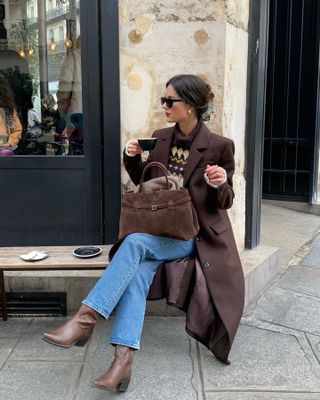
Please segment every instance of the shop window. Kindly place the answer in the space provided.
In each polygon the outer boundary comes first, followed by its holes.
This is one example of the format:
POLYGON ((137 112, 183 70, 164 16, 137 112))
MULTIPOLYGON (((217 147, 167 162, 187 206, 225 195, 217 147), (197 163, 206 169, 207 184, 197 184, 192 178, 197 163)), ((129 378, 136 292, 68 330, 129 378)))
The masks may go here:
POLYGON ((82 100, 81 59, 79 0, 68 0, 53 2, 49 0, 21 0, 16 4, 0 1, 0 74, 0 155, 22 155, 79 156, 83 155, 83 123, 82 100), (4 90, 8 91, 7 96, 1 95, 4 90))

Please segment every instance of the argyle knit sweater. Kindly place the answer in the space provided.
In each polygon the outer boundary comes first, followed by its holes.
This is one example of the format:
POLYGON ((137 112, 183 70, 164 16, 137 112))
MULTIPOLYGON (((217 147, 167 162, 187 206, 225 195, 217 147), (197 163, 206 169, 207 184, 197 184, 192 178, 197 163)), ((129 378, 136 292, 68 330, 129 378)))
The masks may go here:
POLYGON ((184 135, 181 131, 178 124, 175 125, 175 127, 169 155, 168 169, 171 174, 177 178, 181 187, 183 186, 184 172, 185 165, 187 164, 189 155, 189 151, 193 141, 198 133, 200 129, 203 122, 200 119, 194 128, 188 135, 184 135))

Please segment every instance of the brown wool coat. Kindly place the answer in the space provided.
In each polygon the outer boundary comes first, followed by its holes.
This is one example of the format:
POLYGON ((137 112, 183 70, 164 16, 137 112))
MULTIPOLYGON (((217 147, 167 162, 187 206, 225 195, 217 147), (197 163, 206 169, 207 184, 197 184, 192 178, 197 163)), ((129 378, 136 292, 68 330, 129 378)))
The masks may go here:
MULTIPOLYGON (((244 300, 244 282, 243 273, 230 222, 226 210, 232 206, 234 195, 232 187, 232 178, 234 171, 234 143, 229 139, 211 133, 207 127, 203 124, 191 147, 184 173, 184 186, 188 188, 198 215, 201 230, 196 238, 196 254, 194 259, 192 280, 187 282, 188 288, 182 288, 187 297, 183 304, 177 302, 176 306, 186 311, 186 331, 193 337, 208 347, 219 360, 228 363, 228 355, 242 315, 244 300), (206 164, 216 164, 224 168, 227 173, 227 182, 217 189, 208 185, 203 176, 206 164)), ((172 291, 180 291, 179 285, 185 285, 185 282, 179 282, 179 277, 175 272, 181 263, 187 265, 186 261, 177 260, 175 269, 173 263, 168 263, 171 272, 166 274, 164 266, 159 267, 149 292, 148 299, 154 299, 166 297, 170 305, 170 296, 176 296, 172 291)), ((173 132, 173 127, 155 131, 153 136, 158 138, 155 149, 151 151, 147 162, 158 161, 167 166, 173 132)), ((124 156, 125 166, 133 182, 138 185, 144 165, 139 155, 134 157, 124 156)), ((154 178, 162 174, 159 169, 151 169, 149 178, 154 178)))

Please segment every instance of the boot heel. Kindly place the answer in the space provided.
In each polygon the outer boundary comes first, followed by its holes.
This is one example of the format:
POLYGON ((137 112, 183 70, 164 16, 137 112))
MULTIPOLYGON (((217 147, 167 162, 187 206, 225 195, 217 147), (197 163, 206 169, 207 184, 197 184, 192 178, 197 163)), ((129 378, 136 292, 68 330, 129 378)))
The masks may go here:
POLYGON ((76 347, 84 347, 86 344, 88 340, 89 339, 82 339, 84 340, 80 340, 77 342, 75 344, 76 347))
POLYGON ((119 392, 125 392, 127 389, 129 385, 130 381, 129 377, 128 379, 123 379, 125 380, 120 381, 116 389, 119 392))

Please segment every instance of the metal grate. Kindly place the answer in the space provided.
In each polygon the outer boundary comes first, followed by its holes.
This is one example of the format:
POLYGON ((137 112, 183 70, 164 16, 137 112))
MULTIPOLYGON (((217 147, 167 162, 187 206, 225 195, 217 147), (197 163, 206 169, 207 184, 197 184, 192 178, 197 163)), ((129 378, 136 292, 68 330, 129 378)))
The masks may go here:
POLYGON ((297 2, 290 0, 270 0, 270 30, 267 87, 264 149, 263 172, 263 197, 287 200, 308 201, 313 173, 313 149, 315 137, 316 82, 317 72, 315 65, 316 36, 315 31, 316 21, 315 17, 316 1, 312 0, 297 2))
POLYGON ((14 292, 6 294, 8 315, 13 315, 17 316, 21 315, 52 316, 65 316, 67 312, 67 308, 66 303, 67 297, 65 292, 14 292))

